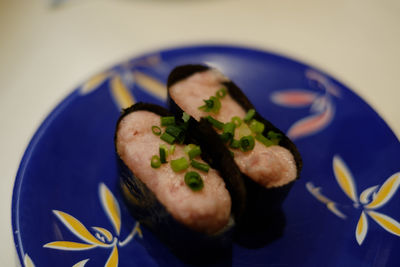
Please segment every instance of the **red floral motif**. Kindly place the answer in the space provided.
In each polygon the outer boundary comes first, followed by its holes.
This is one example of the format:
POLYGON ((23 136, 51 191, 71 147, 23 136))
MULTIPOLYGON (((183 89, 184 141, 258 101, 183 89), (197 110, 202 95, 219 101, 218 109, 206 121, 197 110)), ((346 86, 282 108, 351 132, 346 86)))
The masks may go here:
POLYGON ((338 97, 340 96, 340 90, 324 76, 312 70, 307 70, 305 75, 309 80, 313 87, 317 87, 322 92, 315 92, 304 89, 291 89, 275 92, 271 95, 272 102, 285 107, 292 108, 300 108, 309 107, 310 115, 300 119, 291 126, 286 134, 293 139, 297 139, 317 133, 327 127, 333 119, 335 114, 335 106, 333 100, 332 101, 333 96, 338 97))

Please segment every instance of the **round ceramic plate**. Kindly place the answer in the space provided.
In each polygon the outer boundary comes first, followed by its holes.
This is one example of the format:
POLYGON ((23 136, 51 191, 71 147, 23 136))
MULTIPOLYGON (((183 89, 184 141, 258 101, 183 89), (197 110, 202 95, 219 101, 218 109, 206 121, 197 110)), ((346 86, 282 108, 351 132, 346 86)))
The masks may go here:
POLYGON ((287 220, 284 236, 263 248, 249 249, 234 244, 231 265, 236 266, 396 266, 400 260, 400 199, 398 189, 400 183, 399 164, 400 144, 391 130, 372 108, 345 86, 328 75, 312 67, 272 53, 241 47, 208 45, 183 47, 155 52, 129 60, 94 76, 70 94, 46 119, 36 133, 25 153, 16 178, 12 204, 12 224, 15 242, 21 264, 32 266, 184 266, 152 234, 138 224, 129 214, 122 200, 117 181, 116 158, 113 145, 114 128, 121 109, 139 101, 166 105, 166 80, 169 73, 175 66, 190 63, 201 63, 216 67, 243 89, 260 113, 284 131, 294 140, 304 160, 304 170, 283 205, 287 220), (155 248, 151 253, 144 246, 145 241, 155 248))

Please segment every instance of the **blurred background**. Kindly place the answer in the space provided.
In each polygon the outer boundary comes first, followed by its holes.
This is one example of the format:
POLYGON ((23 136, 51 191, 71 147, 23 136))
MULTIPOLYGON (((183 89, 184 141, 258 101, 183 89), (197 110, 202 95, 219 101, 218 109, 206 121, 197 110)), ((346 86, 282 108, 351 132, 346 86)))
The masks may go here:
POLYGON ((400 137, 400 112, 398 107, 400 87, 400 0, 347 0, 325 1, 309 0, 297 1, 275 0, 60 0, 12 1, 0 0, 0 123, 1 127, 0 180, 0 210, 2 217, 0 224, 2 266, 15 266, 16 260, 12 238, 10 213, 12 188, 16 172, 23 153, 30 139, 47 114, 73 89, 90 76, 119 62, 146 52, 177 46, 195 44, 230 44, 243 45, 273 51, 306 62, 329 73, 351 88, 371 105, 387 122, 400 137))

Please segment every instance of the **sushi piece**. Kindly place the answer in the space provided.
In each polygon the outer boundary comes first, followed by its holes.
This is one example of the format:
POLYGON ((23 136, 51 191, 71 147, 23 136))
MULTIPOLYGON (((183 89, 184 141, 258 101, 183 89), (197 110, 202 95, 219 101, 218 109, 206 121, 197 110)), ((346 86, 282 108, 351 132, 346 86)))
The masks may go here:
MULTIPOLYGON (((122 192, 129 208, 135 218, 148 228, 178 256, 187 261, 198 261, 200 253, 205 254, 200 259, 213 258, 229 252, 231 247, 232 229, 234 224, 231 212, 232 201, 224 180, 221 176, 231 172, 227 170, 217 171, 204 160, 212 159, 206 152, 202 152, 202 146, 196 145, 197 141, 186 134, 187 130, 191 127, 189 121, 184 122, 172 116, 168 111, 163 108, 152 104, 138 103, 123 111, 118 121, 115 134, 115 145, 118 162, 122 192)), ((240 182, 240 173, 235 175, 240 182)))
POLYGON ((186 113, 202 124, 208 124, 225 144, 225 148, 231 152, 236 165, 241 171, 247 194, 245 210, 241 220, 237 221, 240 236, 244 237, 243 233, 259 237, 262 231, 267 235, 272 234, 271 239, 279 237, 283 232, 285 222, 284 216, 281 208, 282 204, 294 182, 299 176, 303 164, 299 153, 295 146, 283 132, 261 116, 241 90, 231 81, 217 70, 201 65, 185 65, 175 68, 170 74, 168 80, 168 100, 170 108, 177 116, 186 113))

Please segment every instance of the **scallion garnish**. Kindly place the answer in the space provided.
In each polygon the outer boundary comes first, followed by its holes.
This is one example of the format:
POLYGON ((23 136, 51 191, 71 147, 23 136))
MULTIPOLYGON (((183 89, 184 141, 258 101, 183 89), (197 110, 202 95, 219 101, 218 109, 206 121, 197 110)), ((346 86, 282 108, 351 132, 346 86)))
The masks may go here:
POLYGON ((253 149, 255 145, 255 142, 253 136, 249 135, 247 136, 245 136, 240 139, 240 149, 245 152, 253 149))
POLYGON ((171 155, 174 154, 176 146, 174 144, 170 146, 169 154, 171 155))
POLYGON ((166 142, 170 144, 173 144, 176 138, 173 136, 165 132, 160 136, 160 140, 161 139, 166 142))
POLYGON ((278 145, 280 141, 282 138, 282 134, 274 132, 275 131, 269 131, 267 134, 267 136, 271 141, 274 145, 278 145))
POLYGON ((230 147, 235 149, 240 147, 240 141, 235 139, 232 139, 231 144, 230 142, 230 147))
POLYGON ((172 116, 164 116, 166 117, 161 117, 161 126, 164 126, 175 125, 175 118, 172 116))
POLYGON ((242 136, 247 136, 252 134, 252 132, 248 126, 247 124, 243 123, 237 128, 239 137, 240 138, 244 137, 242 136))
POLYGON ((218 98, 214 96, 212 96, 208 99, 207 100, 203 100, 205 103, 205 105, 199 107, 199 109, 204 111, 207 112, 218 113, 221 107, 221 104, 218 98))
POLYGON ((264 131, 265 127, 266 126, 262 123, 254 119, 252 119, 249 124, 249 128, 253 131, 251 132, 257 133, 255 134, 262 133, 264 131))
POLYGON ((201 148, 198 146, 191 144, 192 146, 189 147, 189 149, 187 149, 187 153, 189 157, 189 159, 192 159, 201 154, 201 148))
POLYGON ((189 121, 190 117, 190 115, 188 113, 184 112, 183 112, 182 116, 182 120, 185 122, 189 121))
POLYGON ((234 123, 233 122, 229 122, 229 123, 224 124, 223 128, 223 132, 220 137, 224 141, 222 142, 227 142, 231 140, 233 138, 235 129, 236 127, 234 123))
POLYGON ((236 116, 234 116, 233 118, 232 116, 231 122, 232 122, 237 126, 235 127, 239 127, 242 123, 242 121, 240 117, 236 116))
POLYGON ((168 155, 168 151, 167 147, 163 144, 162 143, 159 147, 159 155, 161 163, 167 163, 167 159, 166 161, 168 155))
POLYGON ((255 139, 257 140, 267 147, 268 147, 274 144, 272 141, 263 135, 261 134, 256 134, 255 139))
POLYGON ((214 127, 220 130, 222 130, 224 126, 224 123, 221 122, 217 120, 210 116, 207 116, 206 118, 212 125, 214 127))
POLYGON ((223 98, 227 93, 226 89, 224 88, 219 89, 216 93, 216 97, 219 98, 223 98))
POLYGON ((224 142, 222 143, 226 143, 231 139, 231 135, 228 133, 223 133, 219 135, 221 140, 224 142))
POLYGON ((192 171, 185 173, 185 177, 184 180, 187 186, 193 191, 199 191, 205 186, 201 177, 197 172, 192 171))
POLYGON ((191 161, 191 166, 202 171, 207 172, 209 171, 210 166, 208 164, 202 163, 198 161, 194 160, 191 161))
POLYGON ((233 122, 229 122, 229 123, 224 124, 223 128, 223 132, 225 133, 229 133, 232 134, 233 137, 236 126, 233 122))
POLYGON ((175 160, 171 160, 170 165, 171 163, 171 168, 172 168, 174 172, 178 172, 187 169, 189 167, 189 163, 187 159, 184 157, 182 157, 175 160))
POLYGON ((159 156, 155 155, 153 157, 152 155, 151 162, 151 167, 154 168, 159 168, 161 166, 161 162, 159 156))
POLYGON ((165 132, 171 135, 176 138, 177 138, 183 133, 183 129, 177 126, 173 125, 168 125, 165 131, 165 132))
POLYGON ((194 144, 189 144, 184 147, 184 152, 187 154, 189 154, 187 153, 197 145, 194 144))
POLYGON ((274 132, 275 131, 270 131, 267 133, 267 137, 271 139, 280 139, 282 138, 282 134, 274 132))
POLYGON ((156 126, 152 126, 152 129, 151 127, 153 134, 154 134, 158 136, 160 136, 162 131, 160 127, 156 126))
POLYGON ((248 122, 253 118, 255 114, 255 110, 253 109, 249 109, 245 116, 243 120, 247 123, 248 122))

